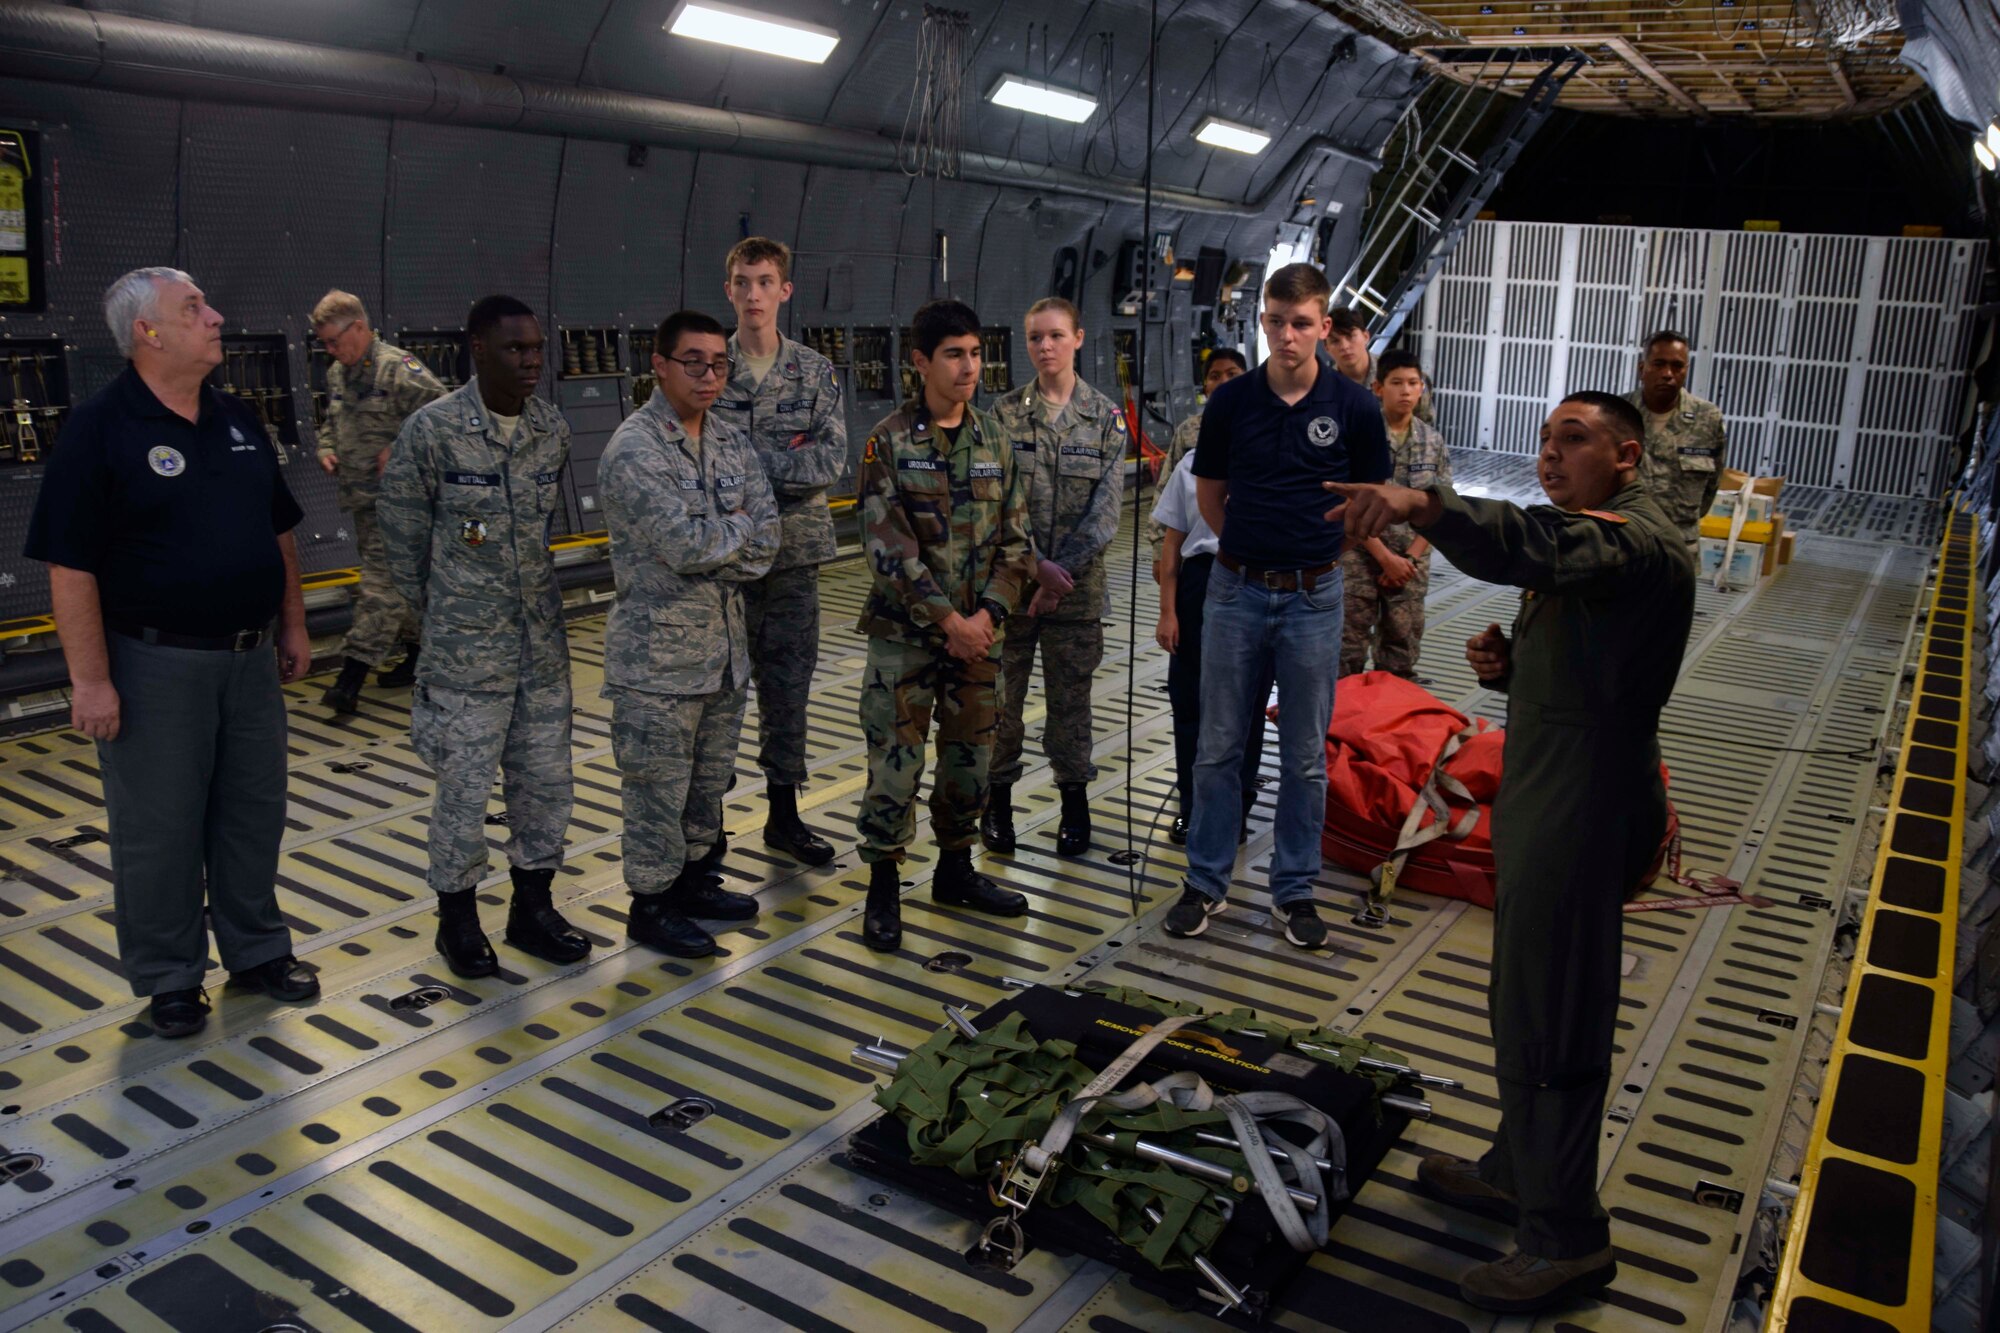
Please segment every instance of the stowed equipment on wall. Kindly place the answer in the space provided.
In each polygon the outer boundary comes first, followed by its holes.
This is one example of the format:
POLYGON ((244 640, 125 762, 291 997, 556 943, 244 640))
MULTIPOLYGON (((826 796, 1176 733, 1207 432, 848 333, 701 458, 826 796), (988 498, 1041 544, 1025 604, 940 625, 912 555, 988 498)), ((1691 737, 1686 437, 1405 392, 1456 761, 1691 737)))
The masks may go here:
POLYGON ((1231 1322, 1261 1323, 1409 1120, 1430 1110, 1406 1085, 1458 1086, 1420 1074, 1383 1049, 1326 1029, 1295 1031, 1243 1009, 1215 1015, 1129 989, 1066 990, 1023 984, 1025 990, 972 1020, 947 1005, 948 1026, 911 1052, 879 1039, 854 1051, 855 1061, 894 1075, 876 1099, 891 1112, 854 1135, 854 1164, 986 1226, 969 1258, 1009 1269, 1035 1244, 1076 1251, 1126 1270, 1144 1286, 1211 1302, 1231 1322))

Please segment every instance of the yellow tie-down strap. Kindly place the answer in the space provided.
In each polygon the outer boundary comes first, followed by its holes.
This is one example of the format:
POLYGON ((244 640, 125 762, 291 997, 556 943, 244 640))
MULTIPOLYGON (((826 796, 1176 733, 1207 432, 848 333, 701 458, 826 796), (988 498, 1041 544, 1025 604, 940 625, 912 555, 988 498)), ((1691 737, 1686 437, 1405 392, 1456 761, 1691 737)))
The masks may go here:
POLYGON ((1971 514, 1950 515, 1898 769, 1856 955, 1821 1094, 1771 1307, 1769 1329, 1926 1332, 1931 1326, 1933 1269, 1965 806, 1977 525, 1971 514))

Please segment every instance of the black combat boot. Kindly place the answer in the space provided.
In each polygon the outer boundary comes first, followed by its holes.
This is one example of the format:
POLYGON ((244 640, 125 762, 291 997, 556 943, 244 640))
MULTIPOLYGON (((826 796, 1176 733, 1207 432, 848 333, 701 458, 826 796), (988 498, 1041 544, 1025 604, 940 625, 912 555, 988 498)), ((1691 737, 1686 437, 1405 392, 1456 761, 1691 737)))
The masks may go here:
POLYGON ((1061 805, 1057 842, 1058 855, 1077 856, 1086 851, 1090 845, 1092 830, 1086 783, 1065 783, 1059 785, 1061 805))
POLYGON ((688 917, 701 920, 751 920, 759 914, 759 905, 754 896, 727 890, 719 865, 721 858, 718 850, 725 844, 719 841, 699 860, 688 863, 664 894, 674 907, 688 917))
POLYGON ((591 949, 591 941, 566 921, 552 905, 551 888, 555 871, 551 869, 533 870, 510 866, 513 888, 505 933, 506 943, 528 954, 556 964, 572 963, 585 957, 591 949))
POLYGON ((1010 783, 994 783, 990 785, 986 807, 982 817, 980 832, 983 845, 988 851, 1011 855, 1016 849, 1016 834, 1014 826, 1010 783))
POLYGON ((932 900, 937 903, 1000 916, 1022 916, 1028 912, 1028 899, 1020 893, 1002 888, 972 867, 970 848, 941 851, 931 888, 932 900))
POLYGON ((762 834, 765 845, 778 849, 809 866, 824 866, 834 858, 835 848, 812 831, 799 816, 796 803, 797 787, 773 784, 767 787, 767 820, 762 834))
POLYGON ((899 947, 902 933, 900 914, 900 863, 885 859, 872 863, 863 922, 863 940, 869 948, 881 952, 894 951, 899 947))
POLYGON ((326 690, 322 697, 322 704, 331 708, 338 714, 347 715, 357 712, 360 691, 365 682, 369 666, 366 662, 350 657, 345 659, 336 682, 326 690))
POLYGON ((498 971, 498 962, 480 923, 475 889, 438 894, 438 913, 440 922, 435 944, 450 970, 458 977, 468 979, 491 975, 498 971))
POLYGON ((633 895, 627 930, 628 940, 657 951, 684 958, 701 958, 717 953, 717 943, 712 935, 685 915, 667 891, 633 895))
POLYGON ((386 688, 408 688, 414 684, 421 646, 414 644, 407 644, 405 657, 394 667, 379 673, 376 679, 379 685, 386 688))

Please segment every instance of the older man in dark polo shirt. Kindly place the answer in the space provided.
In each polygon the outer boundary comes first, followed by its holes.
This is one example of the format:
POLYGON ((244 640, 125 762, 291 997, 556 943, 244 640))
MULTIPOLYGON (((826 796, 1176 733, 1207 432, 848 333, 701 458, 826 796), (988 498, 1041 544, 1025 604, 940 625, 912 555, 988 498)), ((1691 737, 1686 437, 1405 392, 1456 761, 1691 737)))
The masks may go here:
POLYGON ((1341 527, 1324 519, 1323 482, 1385 481, 1393 465, 1378 401, 1317 355, 1327 329, 1330 286, 1320 269, 1296 263, 1276 270, 1265 285, 1262 324, 1271 352, 1268 362, 1216 389, 1204 415, 1193 464, 1201 515, 1220 539, 1203 609, 1201 715, 1186 889, 1164 923, 1169 935, 1197 936, 1224 906, 1235 862, 1241 802, 1241 755, 1251 726, 1262 726, 1260 682, 1276 677, 1281 771, 1269 883, 1274 911, 1292 945, 1309 949, 1323 946, 1327 932, 1313 905, 1325 804, 1325 736, 1330 720, 1342 626, 1341 527))
POLYGON ((184 272, 153 267, 126 274, 107 290, 103 310, 115 341, 131 362, 118 379, 75 410, 50 459, 30 526, 25 554, 49 563, 53 610, 72 682, 72 723, 98 744, 110 837, 116 928, 122 966, 135 994, 151 997, 151 1024, 161 1036, 186 1037, 206 1024, 204 898, 209 906, 219 957, 234 980, 286 1001, 307 999, 320 989, 313 971, 297 962, 275 895, 275 873, 286 808, 286 718, 280 685, 303 677, 311 661, 292 529, 302 516, 279 471, 275 449, 251 409, 203 382, 222 357, 220 316, 184 272))

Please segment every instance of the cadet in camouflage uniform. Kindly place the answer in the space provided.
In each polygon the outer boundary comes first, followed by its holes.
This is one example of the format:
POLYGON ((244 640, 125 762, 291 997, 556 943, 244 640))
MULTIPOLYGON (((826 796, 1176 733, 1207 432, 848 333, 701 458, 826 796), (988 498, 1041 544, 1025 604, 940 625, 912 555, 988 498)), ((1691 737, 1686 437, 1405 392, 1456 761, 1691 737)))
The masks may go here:
POLYGON ((446 394, 446 388, 420 360, 380 339, 370 328, 362 302, 350 293, 334 289, 326 294, 310 313, 314 336, 331 357, 326 379, 327 419, 317 452, 322 466, 337 479, 339 507, 351 517, 361 569, 350 628, 341 650, 345 659, 338 679, 323 695, 322 702, 341 714, 355 713, 367 670, 380 665, 401 643, 409 650, 401 664, 378 678, 383 686, 406 687, 414 682, 418 637, 416 618, 387 573, 376 509, 376 496, 389 451, 408 415, 446 394))
POLYGON ((1419 1190, 1458 1209, 1514 1224, 1517 1252, 1464 1273, 1459 1295, 1485 1311, 1527 1313, 1566 1303, 1609 1284, 1618 1273, 1608 1222, 1597 1193, 1599 1146, 1620 1002, 1624 899, 1656 857, 1669 817, 1657 736, 1660 713, 1674 687, 1694 618, 1694 578, 1676 529, 1636 478, 1643 424, 1632 405, 1609 393, 1581 393, 1560 403, 1543 427, 1541 456, 1560 470, 1545 484, 1550 504, 1523 509, 1501 501, 1462 498, 1441 482, 1426 490, 1336 485, 1350 533, 1376 536, 1390 523, 1413 522, 1455 566, 1477 579, 1524 589, 1511 641, 1494 625, 1467 643, 1466 656, 1482 683, 1509 696, 1503 775, 1491 818, 1497 878, 1489 1000, 1500 1123, 1490 1148, 1477 1163, 1442 1154, 1425 1157, 1416 1171, 1419 1190))
MULTIPOLYGON (((1353 308, 1334 308, 1329 311, 1329 330, 1325 340, 1326 353, 1336 369, 1358 384, 1371 389, 1380 379, 1379 359, 1371 350, 1372 339, 1365 316, 1353 308)), ((1414 409, 1416 419, 1427 424, 1434 424, 1434 409, 1427 381, 1414 409)))
MULTIPOLYGON (((1157 484, 1161 489, 1166 486, 1180 460, 1193 451, 1198 440, 1202 412, 1197 410, 1178 424, 1173 433, 1157 474, 1157 484)), ((1247 362, 1242 353, 1232 348, 1215 348, 1210 351, 1204 370, 1202 396, 1204 402, 1223 383, 1247 371, 1247 362)), ((1146 521, 1147 540, 1150 544, 1154 582, 1159 583, 1163 533, 1162 525, 1149 514, 1146 521)))
MULTIPOLYGON (((1396 525, 1380 536, 1343 554, 1345 601, 1339 676, 1353 675, 1366 669, 1372 646, 1375 669, 1414 679, 1422 640, 1429 579, 1429 543, 1407 525, 1396 525)), ((1382 403, 1393 459, 1392 484, 1418 489, 1451 482, 1448 445, 1436 428, 1414 417, 1414 406, 1423 393, 1424 377, 1414 353, 1391 350, 1376 361, 1383 378, 1373 386, 1382 403)))
POLYGON ((746 585, 751 663, 759 710, 759 764, 767 779, 764 842, 811 866, 832 860, 835 849, 804 824, 797 811, 797 791, 806 781, 807 707, 818 654, 820 618, 818 565, 835 557, 836 543, 826 492, 849 463, 842 396, 830 361, 778 333, 777 310, 791 295, 789 248, 768 238, 751 237, 733 247, 725 260, 726 291, 739 319, 729 345, 733 376, 712 411, 749 437, 775 494, 784 535, 768 576, 746 585))
POLYGON ((1030 572, 1023 481, 999 423, 971 405, 979 384, 981 325, 976 313, 959 301, 928 303, 914 315, 912 358, 924 390, 877 426, 867 441, 858 475, 865 554, 874 580, 857 628, 869 636, 868 661, 859 710, 868 749, 868 783, 857 821, 863 860, 871 865, 863 938, 872 949, 895 950, 901 939, 898 869, 914 830, 914 808, 934 706, 939 714, 938 762, 930 799, 932 833, 941 851, 931 890, 936 903, 1009 916, 1025 914, 1028 901, 974 871, 970 858, 986 793, 1000 648, 999 629, 1020 599, 1030 572))
POLYGON ((591 947, 552 907, 550 886, 561 861, 572 802, 570 673, 561 595, 547 541, 571 440, 568 426, 554 406, 532 395, 541 375, 544 338, 533 311, 513 297, 489 296, 471 307, 467 330, 475 376, 467 385, 420 410, 405 423, 384 473, 378 505, 390 575, 421 618, 425 649, 418 667, 411 723, 412 747, 437 776, 429 839, 429 883, 439 896, 438 948, 457 976, 489 976, 499 965, 478 920, 475 890, 487 867, 486 810, 497 764, 504 780, 513 889, 505 938, 512 946, 555 963, 575 962, 591 947))
POLYGON ((1061 298, 1046 298, 1032 305, 1023 322, 1037 380, 1000 400, 996 413, 1024 480, 1028 511, 1026 525, 1035 572, 1030 599, 1004 634, 1000 679, 1000 708, 981 841, 992 852, 1010 853, 1016 849, 1010 790, 1021 775, 1026 698, 1040 644, 1046 697, 1044 741, 1061 799, 1057 854, 1080 855, 1089 845, 1091 828, 1086 785, 1093 774, 1091 695, 1094 674, 1103 657, 1102 621, 1111 611, 1103 553, 1117 531, 1129 432, 1118 406, 1077 377, 1074 363, 1084 335, 1076 307, 1061 298))
POLYGON ((780 546, 780 516, 756 452, 742 433, 710 409, 730 374, 722 326, 705 314, 685 310, 663 320, 654 340, 653 369, 660 389, 612 435, 598 472, 617 590, 606 633, 604 695, 613 702, 612 745, 623 779, 625 884, 634 896, 627 937, 678 957, 702 957, 717 951, 715 939, 696 919, 748 920, 758 914, 755 898, 723 889, 720 874, 691 864, 720 841, 723 796, 733 773, 751 670, 743 589, 764 574, 780 546))
POLYGON ((1680 333, 1665 329, 1648 338, 1639 368, 1641 387, 1625 396, 1645 414, 1645 455, 1640 474, 1642 483, 1682 534, 1690 557, 1698 565, 1699 520, 1713 507, 1726 461, 1725 423, 1720 408, 1685 391, 1690 353, 1688 340, 1680 333))

